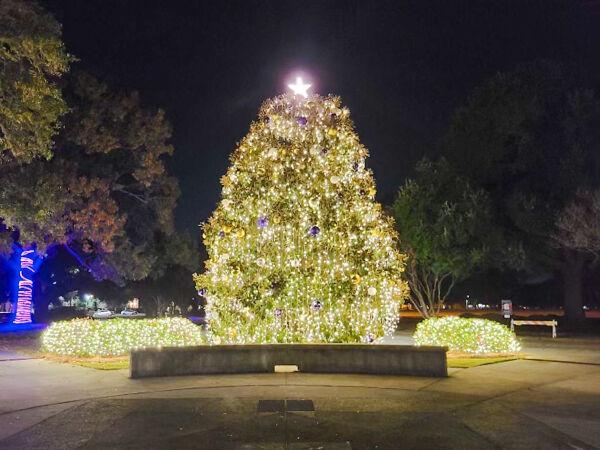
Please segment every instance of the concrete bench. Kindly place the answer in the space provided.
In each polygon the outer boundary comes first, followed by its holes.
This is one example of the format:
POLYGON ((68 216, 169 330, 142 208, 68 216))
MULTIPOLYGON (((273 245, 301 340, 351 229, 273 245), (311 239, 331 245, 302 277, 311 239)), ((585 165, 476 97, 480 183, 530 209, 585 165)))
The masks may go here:
POLYGON ((536 326, 548 326, 552 327, 552 337, 556 339, 556 328, 558 324, 556 320, 517 320, 511 319, 511 330, 514 331, 515 326, 529 325, 536 326))
POLYGON ((421 347, 402 345, 336 344, 270 344, 268 345, 223 345, 136 350, 131 352, 130 361, 130 374, 132 378, 183 375, 212 374, 272 373, 276 365, 296 365, 300 372, 317 373, 347 373, 441 377, 447 377, 446 347, 421 347))

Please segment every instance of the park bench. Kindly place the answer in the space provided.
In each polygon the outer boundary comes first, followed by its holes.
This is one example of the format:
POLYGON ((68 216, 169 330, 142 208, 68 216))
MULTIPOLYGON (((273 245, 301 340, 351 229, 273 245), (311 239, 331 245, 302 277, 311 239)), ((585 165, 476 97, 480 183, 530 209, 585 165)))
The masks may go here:
POLYGON ((556 339, 556 328, 558 324, 556 320, 517 320, 511 319, 511 330, 514 331, 515 326, 529 325, 538 326, 548 326, 552 327, 552 337, 556 339))

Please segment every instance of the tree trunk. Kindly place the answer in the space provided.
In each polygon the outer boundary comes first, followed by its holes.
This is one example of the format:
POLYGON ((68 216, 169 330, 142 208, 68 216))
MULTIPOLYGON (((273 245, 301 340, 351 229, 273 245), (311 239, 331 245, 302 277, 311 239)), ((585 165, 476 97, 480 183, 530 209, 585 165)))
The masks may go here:
POLYGON ((406 265, 405 274, 411 291, 409 301, 421 315, 425 319, 437 316, 442 308, 446 298, 453 286, 455 281, 453 276, 449 273, 441 274, 434 273, 426 268, 420 267, 412 256, 406 265))
POLYGON ((35 276, 43 259, 37 255, 35 249, 29 247, 24 249, 15 245, 13 249, 13 255, 12 259, 14 272, 13 276, 12 297, 13 308, 12 321, 15 324, 27 324, 32 322, 32 311, 34 307, 35 293, 35 276))
POLYGON ((585 256, 578 251, 567 250, 566 253, 565 263, 563 263, 562 270, 564 294, 564 308, 566 317, 569 322, 582 322, 585 318, 585 314, 583 308, 583 279, 585 260, 585 256))

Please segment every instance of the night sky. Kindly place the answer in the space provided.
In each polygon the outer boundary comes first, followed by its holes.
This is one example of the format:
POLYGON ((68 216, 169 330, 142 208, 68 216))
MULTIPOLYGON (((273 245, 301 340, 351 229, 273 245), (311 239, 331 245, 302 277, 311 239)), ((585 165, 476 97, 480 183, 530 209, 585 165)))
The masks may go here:
POLYGON ((173 127, 174 155, 168 164, 178 178, 182 192, 177 212, 177 227, 196 233, 198 223, 207 219, 218 201, 221 188, 219 180, 228 167, 228 158, 238 141, 245 135, 263 100, 281 93, 296 69, 309 74, 316 92, 338 94, 350 109, 361 140, 372 152, 367 164, 374 170, 381 201, 389 203, 416 161, 424 155, 434 153, 435 145, 448 125, 453 110, 464 102, 470 90, 491 75, 536 58, 549 58, 576 63, 588 71, 596 80, 600 79, 600 0, 432 1, 318 1, 296 0, 292 1, 48 0, 40 2, 61 21, 67 49, 81 60, 74 67, 90 71, 116 87, 139 90, 146 105, 164 108, 173 127))

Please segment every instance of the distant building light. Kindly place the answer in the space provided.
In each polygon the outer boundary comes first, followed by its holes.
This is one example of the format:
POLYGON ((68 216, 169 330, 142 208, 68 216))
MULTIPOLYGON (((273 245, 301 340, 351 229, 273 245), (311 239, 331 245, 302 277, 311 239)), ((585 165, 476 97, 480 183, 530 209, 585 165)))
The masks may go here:
POLYGON ((132 309, 136 310, 139 309, 139 299, 137 298, 133 298, 127 302, 127 309, 132 309))

